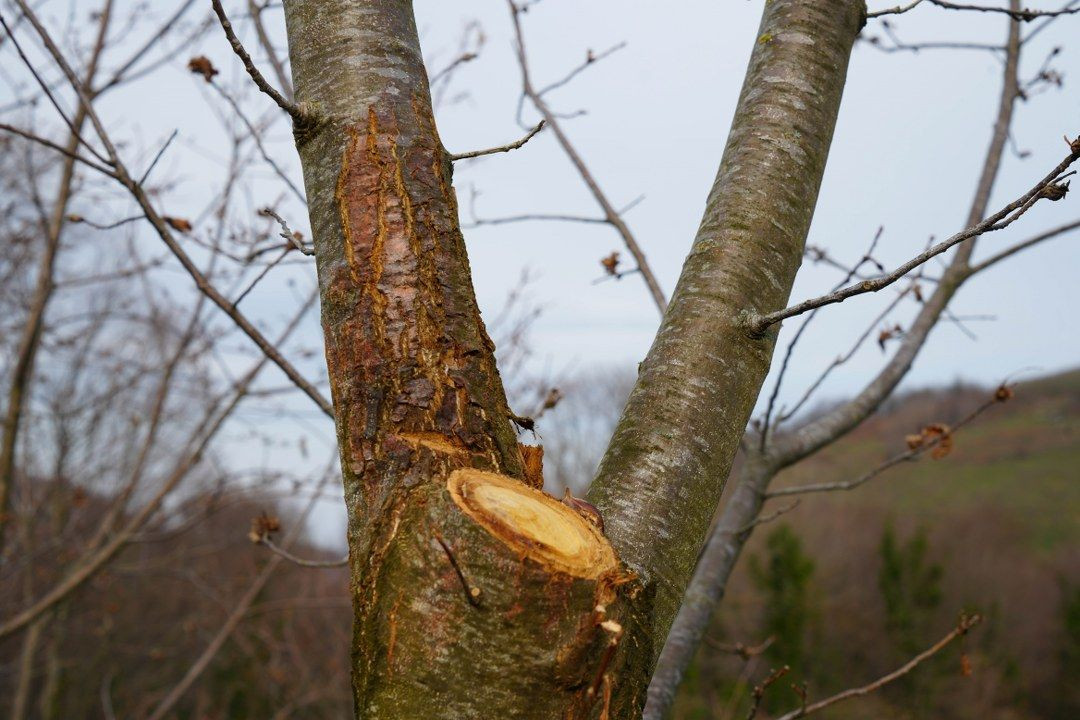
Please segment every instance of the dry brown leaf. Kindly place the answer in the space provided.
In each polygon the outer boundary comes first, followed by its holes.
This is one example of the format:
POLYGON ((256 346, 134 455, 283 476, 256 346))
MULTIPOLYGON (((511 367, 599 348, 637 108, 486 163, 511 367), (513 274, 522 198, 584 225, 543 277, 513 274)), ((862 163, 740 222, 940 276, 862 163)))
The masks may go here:
POLYGON ((163 216, 163 220, 173 229, 179 232, 188 233, 192 231, 193 227, 190 221, 183 218, 168 216, 163 216))
POLYGON ((201 75, 207 83, 212 82, 212 78, 219 73, 206 56, 197 56, 190 59, 187 66, 192 73, 201 75))
POLYGON ((619 253, 614 250, 611 254, 601 259, 600 262, 604 268, 606 273, 613 276, 618 274, 617 267, 619 263, 619 253))

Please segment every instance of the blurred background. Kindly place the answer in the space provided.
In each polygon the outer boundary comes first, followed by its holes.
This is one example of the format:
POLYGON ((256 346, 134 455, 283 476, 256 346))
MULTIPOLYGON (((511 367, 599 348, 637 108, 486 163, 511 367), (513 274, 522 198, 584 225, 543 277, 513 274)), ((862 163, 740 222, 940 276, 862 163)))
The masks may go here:
MULTIPOLYGON (((24 129, 64 147, 78 113, 74 94, 13 1, 0 0, 8 31, 0 37, 0 383, 11 492, 0 559, 0 713, 19 718, 350 718, 349 647, 351 630, 342 500, 332 423, 204 296, 122 186, 11 129, 24 129), (4 634, 29 608, 34 617, 4 634)), ((946 634, 963 610, 986 618, 972 635, 882 691, 821 714, 830 718, 1073 718, 1080 714, 1080 375, 1078 228, 1004 261, 964 285, 893 399, 854 433, 780 475, 778 486, 851 480, 904 450, 907 436, 933 424, 954 425, 1007 381, 1016 394, 958 432, 947 455, 902 464, 852 492, 809 495, 754 531, 675 708, 677 718, 745 718, 755 684, 781 664, 792 672, 764 697, 759 718, 799 706, 793 683, 818 697, 879 678, 946 634)), ((195 267, 320 390, 327 395, 313 260, 288 246, 310 242, 302 179, 287 117, 253 86, 205 1, 106 2, 41 0, 33 8, 88 86, 108 132, 195 267)), ((455 183, 478 296, 515 412, 537 418, 521 441, 543 445, 547 490, 584 494, 660 318, 621 240, 548 129, 515 151, 456 163, 455 183)), ((521 14, 530 69, 594 179, 632 230, 664 292, 670 297, 718 166, 763 2, 542 1, 521 14)), ((1000 14, 951 12, 925 4, 906 14, 869 21, 854 51, 833 147, 793 302, 828 291, 873 248, 871 264, 890 269, 963 227, 997 111, 1008 19, 1000 14)), ((442 141, 452 153, 499 145, 520 138, 540 117, 525 99, 506 2, 415 2, 442 141)), ((990 207, 995 211, 1031 187, 1068 151, 1061 137, 1080 133, 1078 15, 1022 23, 1021 93, 990 207)), ((808 419, 858 392, 888 359, 920 304, 886 291, 824 309, 799 341, 776 395, 776 406, 808 419)), ((235 0, 223 3, 243 43, 271 82, 287 90, 287 51, 281 3, 235 0)), ((1073 196, 1041 204, 1007 230, 980 239, 975 260, 1080 218, 1073 196)), ((801 323, 783 326, 776 356, 781 358, 801 323)), ((757 414, 763 414, 779 368, 765 383, 757 414)), ((927 287, 943 266, 931 260, 927 287)))

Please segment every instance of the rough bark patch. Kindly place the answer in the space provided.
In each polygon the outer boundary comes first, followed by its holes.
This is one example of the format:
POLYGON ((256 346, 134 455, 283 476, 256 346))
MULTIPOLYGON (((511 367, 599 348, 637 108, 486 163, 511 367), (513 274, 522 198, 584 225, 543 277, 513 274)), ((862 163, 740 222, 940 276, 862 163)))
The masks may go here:
POLYGON ((490 533, 521 554, 551 569, 576 577, 596 579, 616 570, 618 563, 614 550, 603 535, 571 509, 548 495, 507 476, 471 469, 459 469, 450 474, 447 487, 453 500, 462 511, 490 533))

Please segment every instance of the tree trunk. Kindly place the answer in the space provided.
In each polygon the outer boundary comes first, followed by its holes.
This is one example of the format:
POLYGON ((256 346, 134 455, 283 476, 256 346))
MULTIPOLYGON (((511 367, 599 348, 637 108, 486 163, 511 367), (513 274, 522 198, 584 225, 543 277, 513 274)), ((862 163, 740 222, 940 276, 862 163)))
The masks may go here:
POLYGON ((856 0, 775 0, 768 4, 725 156, 693 251, 598 482, 597 497, 610 519, 608 532, 634 572, 628 572, 589 513, 557 502, 526 476, 494 358, 474 297, 451 181, 452 166, 438 136, 409 0, 289 0, 285 6, 295 94, 306 119, 294 129, 304 171, 317 259, 327 359, 344 479, 354 609, 353 678, 358 718, 539 718, 632 717, 641 710, 651 668, 685 585, 771 354, 773 337, 749 338, 741 317, 783 306, 800 259, 830 141, 849 55, 864 10, 856 0))
MULTIPOLYGON (((769 485, 780 471, 819 451, 862 423, 891 395, 908 371, 956 292, 969 275, 969 262, 975 245, 973 240, 961 244, 944 274, 905 333, 897 352, 858 396, 776 438, 764 453, 750 450, 736 478, 736 487, 727 501, 699 561, 652 680, 644 720, 659 720, 668 714, 681 681, 694 656, 726 588, 726 584, 762 510, 769 485)), ((1019 93, 1017 75, 1020 47, 1019 20, 1009 20, 1002 88, 993 131, 966 223, 970 227, 984 218, 1007 142, 1014 106, 1019 93)), ((1019 10, 1019 0, 1011 0, 1010 9, 1019 10)))
POLYGON ((404 0, 296 0, 285 5, 295 92, 312 122, 297 129, 316 250, 327 358, 344 478, 354 608, 353 673, 357 716, 367 718, 559 717, 569 708, 593 705, 592 673, 602 660, 608 633, 599 623, 618 620, 597 606, 612 603, 626 582, 607 540, 577 513, 524 482, 523 464, 493 353, 476 305, 451 181, 452 167, 437 133, 410 3, 404 0))
POLYGON ((706 205, 705 215, 654 344, 639 369, 639 377, 588 496, 606 518, 607 533, 621 558, 656 590, 653 617, 636 619, 647 628, 649 663, 654 663, 684 595, 761 385, 770 366, 777 328, 758 338, 748 334, 746 317, 784 307, 802 256, 839 109, 850 52, 865 15, 862 0, 778 0, 767 2, 720 169, 706 205))

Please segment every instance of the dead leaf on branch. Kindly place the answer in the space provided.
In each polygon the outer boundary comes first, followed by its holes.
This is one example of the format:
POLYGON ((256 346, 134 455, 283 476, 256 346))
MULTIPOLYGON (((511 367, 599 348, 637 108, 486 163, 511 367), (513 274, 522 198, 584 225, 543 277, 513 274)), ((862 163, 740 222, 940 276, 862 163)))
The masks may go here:
POLYGON ((903 334, 902 328, 898 323, 891 328, 885 328, 880 331, 877 341, 882 352, 884 352, 888 341, 897 337, 903 334))
POLYGON ((188 233, 193 230, 193 226, 190 221, 183 218, 168 216, 163 216, 162 219, 173 229, 179 232, 188 233))
POLYGON ((905 441, 909 449, 913 451, 934 444, 930 455, 934 459, 942 459, 951 453, 954 445, 952 432, 950 426, 940 423, 935 423, 926 426, 918 434, 906 435, 905 441))
POLYGON ((601 265, 604 267, 606 274, 613 276, 617 276, 618 272, 617 268, 620 261, 619 258, 619 253, 614 250, 611 254, 605 257, 600 260, 601 265))
POLYGON ((280 530, 280 521, 276 516, 270 515, 264 511, 259 515, 252 519, 251 525, 251 529, 248 535, 250 541, 257 544, 269 538, 270 535, 280 530))
POLYGON ((209 59, 205 56, 197 56, 190 59, 187 66, 190 71, 195 74, 201 75, 207 83, 210 83, 215 75, 219 74, 219 71, 214 67, 209 59))

